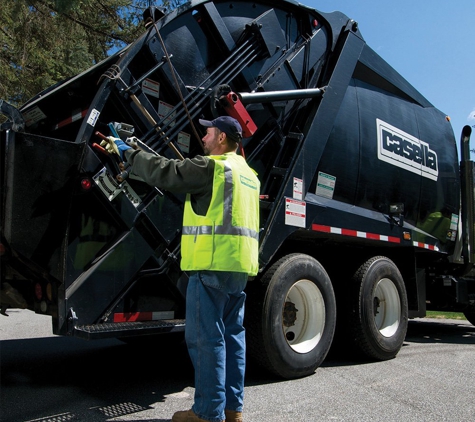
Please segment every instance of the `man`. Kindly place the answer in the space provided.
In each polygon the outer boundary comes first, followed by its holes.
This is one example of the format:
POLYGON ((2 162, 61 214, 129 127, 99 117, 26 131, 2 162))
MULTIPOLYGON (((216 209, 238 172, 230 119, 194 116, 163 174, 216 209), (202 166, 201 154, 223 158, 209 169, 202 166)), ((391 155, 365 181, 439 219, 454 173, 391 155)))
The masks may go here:
POLYGON ((167 190, 187 194, 184 211, 181 250, 181 269, 190 272, 186 298, 186 320, 185 337, 190 357, 195 369, 195 392, 194 403, 191 410, 174 413, 172 422, 217 421, 242 421, 245 362, 245 333, 243 325, 245 295, 244 290, 249 275, 257 275, 258 265, 259 181, 254 172, 236 152, 242 136, 242 128, 236 120, 228 116, 221 116, 212 121, 200 120, 200 124, 206 127, 206 134, 202 139, 205 156, 197 156, 191 159, 175 160, 132 149, 120 140, 115 140, 121 154, 132 167, 132 172, 149 184, 167 190))

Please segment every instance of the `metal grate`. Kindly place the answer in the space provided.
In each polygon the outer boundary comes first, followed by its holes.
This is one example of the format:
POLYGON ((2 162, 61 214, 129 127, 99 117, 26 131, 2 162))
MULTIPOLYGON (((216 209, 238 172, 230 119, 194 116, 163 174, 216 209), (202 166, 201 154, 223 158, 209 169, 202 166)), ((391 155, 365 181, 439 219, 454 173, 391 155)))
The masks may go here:
POLYGON ((106 338, 130 336, 147 335, 180 332, 184 331, 185 325, 185 319, 173 319, 171 320, 165 320, 138 322, 138 321, 131 322, 111 323, 106 323, 90 325, 76 326, 74 330, 74 336, 90 339, 97 338, 106 338))

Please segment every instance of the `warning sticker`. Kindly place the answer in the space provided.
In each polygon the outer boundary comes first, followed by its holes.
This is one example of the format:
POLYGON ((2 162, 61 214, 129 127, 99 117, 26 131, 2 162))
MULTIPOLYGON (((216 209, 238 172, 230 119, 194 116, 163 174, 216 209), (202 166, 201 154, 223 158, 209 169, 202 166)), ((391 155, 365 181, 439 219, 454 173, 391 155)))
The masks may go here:
POLYGON ((158 114, 161 119, 162 119, 166 116, 168 116, 164 121, 164 124, 167 125, 174 126, 175 122, 174 123, 175 116, 175 112, 174 112, 169 116, 167 115, 172 111, 173 107, 173 106, 162 101, 159 101, 159 105, 158 114))
POLYGON ((459 221, 459 216, 456 214, 452 214, 451 219, 450 229, 453 230, 457 230, 459 221))
POLYGON ((160 83, 151 79, 145 79, 142 83, 142 90, 144 94, 159 98, 159 95, 160 83))
POLYGON ((332 199, 333 197, 336 181, 336 177, 319 171, 318 176, 316 190, 316 195, 332 199))
POLYGON ((100 114, 99 110, 93 109, 91 112, 87 121, 88 124, 94 127, 100 114))
POLYGON ((27 127, 32 125, 47 117, 38 106, 37 106, 29 110, 22 114, 23 117, 25 121, 25 124, 27 127))
POLYGON ((285 198, 286 201, 285 206, 285 224, 288 225, 300 227, 304 228, 306 225, 306 205, 305 201, 301 201, 289 198, 285 198))
POLYGON ((452 241, 456 241, 458 225, 459 221, 459 216, 455 214, 452 214, 451 219, 449 231, 448 229, 446 237, 447 239, 452 241))
POLYGON ((180 132, 178 135, 177 139, 177 143, 180 148, 183 152, 188 153, 190 152, 190 136, 189 134, 184 132, 180 132))
POLYGON ((303 180, 295 177, 293 179, 293 198, 296 199, 302 200, 303 194, 303 180))

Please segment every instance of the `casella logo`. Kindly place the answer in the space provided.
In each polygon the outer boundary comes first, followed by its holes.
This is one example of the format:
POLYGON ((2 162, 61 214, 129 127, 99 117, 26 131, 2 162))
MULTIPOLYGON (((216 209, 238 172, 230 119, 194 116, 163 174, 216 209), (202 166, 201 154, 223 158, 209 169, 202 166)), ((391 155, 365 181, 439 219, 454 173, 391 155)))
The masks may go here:
POLYGON ((393 165, 423 176, 436 181, 438 178, 438 162, 437 153, 430 149, 429 144, 379 119, 376 119, 377 125, 378 147, 378 158, 383 161, 393 165))

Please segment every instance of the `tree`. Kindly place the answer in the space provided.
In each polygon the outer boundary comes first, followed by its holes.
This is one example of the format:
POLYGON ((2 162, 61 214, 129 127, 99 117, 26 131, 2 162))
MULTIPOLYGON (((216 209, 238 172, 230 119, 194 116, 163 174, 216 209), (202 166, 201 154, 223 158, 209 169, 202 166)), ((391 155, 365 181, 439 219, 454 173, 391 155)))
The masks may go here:
MULTIPOLYGON (((107 57, 111 49, 121 47, 133 41, 144 29, 141 21, 143 12, 152 2, 148 0, 3 0, 0 10, 0 40, 2 47, 0 54, 0 98, 18 106, 44 89, 62 80, 77 74, 107 57)), ((162 2, 169 11, 183 2, 178 0, 162 2)))

